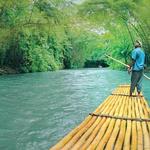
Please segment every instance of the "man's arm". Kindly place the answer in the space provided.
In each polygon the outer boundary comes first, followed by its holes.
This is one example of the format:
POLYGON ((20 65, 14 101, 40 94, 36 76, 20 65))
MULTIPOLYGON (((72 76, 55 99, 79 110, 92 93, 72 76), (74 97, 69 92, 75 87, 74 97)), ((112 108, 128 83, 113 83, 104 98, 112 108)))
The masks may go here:
POLYGON ((130 64, 129 63, 128 72, 129 74, 132 70, 133 65, 134 66, 136 60, 137 54, 135 50, 133 50, 131 56, 132 60, 130 64))
POLYGON ((134 65, 135 63, 135 60, 133 58, 132 61, 129 65, 130 70, 134 65))
POLYGON ((133 65, 134 67, 135 61, 133 58, 132 61, 129 65, 128 70, 129 75, 130 74, 132 70, 133 65))

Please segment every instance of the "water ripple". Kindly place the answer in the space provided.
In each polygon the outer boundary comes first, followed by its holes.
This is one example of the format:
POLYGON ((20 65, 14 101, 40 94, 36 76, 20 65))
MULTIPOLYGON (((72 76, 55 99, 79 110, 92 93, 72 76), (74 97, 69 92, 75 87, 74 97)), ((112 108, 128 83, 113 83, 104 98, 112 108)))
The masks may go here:
MULTIPOLYGON (((130 83, 130 78, 126 72, 121 71, 117 71, 105 69, 83 69, 81 70, 65 70, 53 72, 38 73, 0 76, 0 119, 0 149, 12 150, 43 150, 47 149, 53 145, 77 125, 91 112, 109 95, 114 88, 120 84, 126 83, 130 83)), ((148 82, 144 81, 144 93, 146 98, 150 100, 150 95, 149 91, 150 87, 148 82)))

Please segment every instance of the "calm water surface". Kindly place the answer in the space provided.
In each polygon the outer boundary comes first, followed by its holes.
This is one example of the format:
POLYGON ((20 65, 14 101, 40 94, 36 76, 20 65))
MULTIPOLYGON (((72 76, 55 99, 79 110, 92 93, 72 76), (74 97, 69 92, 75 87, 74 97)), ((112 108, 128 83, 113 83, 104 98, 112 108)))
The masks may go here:
MULTIPOLYGON (((116 86, 120 84, 129 83, 129 77, 127 72, 120 71, 116 71, 105 69, 84 69, 80 70, 66 70, 53 72, 39 73, 12 75, 0 76, 0 149, 7 150, 46 150, 53 145, 84 119, 88 114, 90 112, 94 111, 99 104, 107 97, 116 86)), ((144 94, 146 98, 150 100, 150 81, 144 80, 144 94)))

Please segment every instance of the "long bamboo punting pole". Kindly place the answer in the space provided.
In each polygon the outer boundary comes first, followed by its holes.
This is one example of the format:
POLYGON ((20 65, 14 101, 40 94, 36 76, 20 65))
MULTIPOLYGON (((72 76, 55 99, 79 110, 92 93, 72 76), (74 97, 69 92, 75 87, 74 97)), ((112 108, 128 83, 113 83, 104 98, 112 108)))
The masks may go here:
MULTIPOLYGON (((106 54, 105 55, 105 56, 121 64, 125 66, 125 67, 129 67, 130 66, 126 64, 110 56, 106 54)), ((150 80, 150 77, 146 76, 148 75, 143 74, 143 75, 146 79, 150 80)))

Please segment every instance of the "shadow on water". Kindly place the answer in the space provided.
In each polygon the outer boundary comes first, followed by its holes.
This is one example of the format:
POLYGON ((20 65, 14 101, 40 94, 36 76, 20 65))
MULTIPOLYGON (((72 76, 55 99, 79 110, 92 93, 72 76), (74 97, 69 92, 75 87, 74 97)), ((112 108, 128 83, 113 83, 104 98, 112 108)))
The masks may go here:
MULTIPOLYGON (((84 119, 90 112, 94 111, 97 107, 111 92, 118 85, 130 82, 130 78, 126 72, 122 71, 117 71, 105 69, 83 69, 79 70, 65 70, 53 72, 37 73, 28 74, 12 75, 1 76, 0 79, 0 124, 0 149, 14 150, 44 150, 49 148, 59 140, 84 119)), ((150 87, 150 83, 145 80, 143 81, 144 87, 144 94, 146 98, 150 100, 150 92, 149 94, 150 87)))

